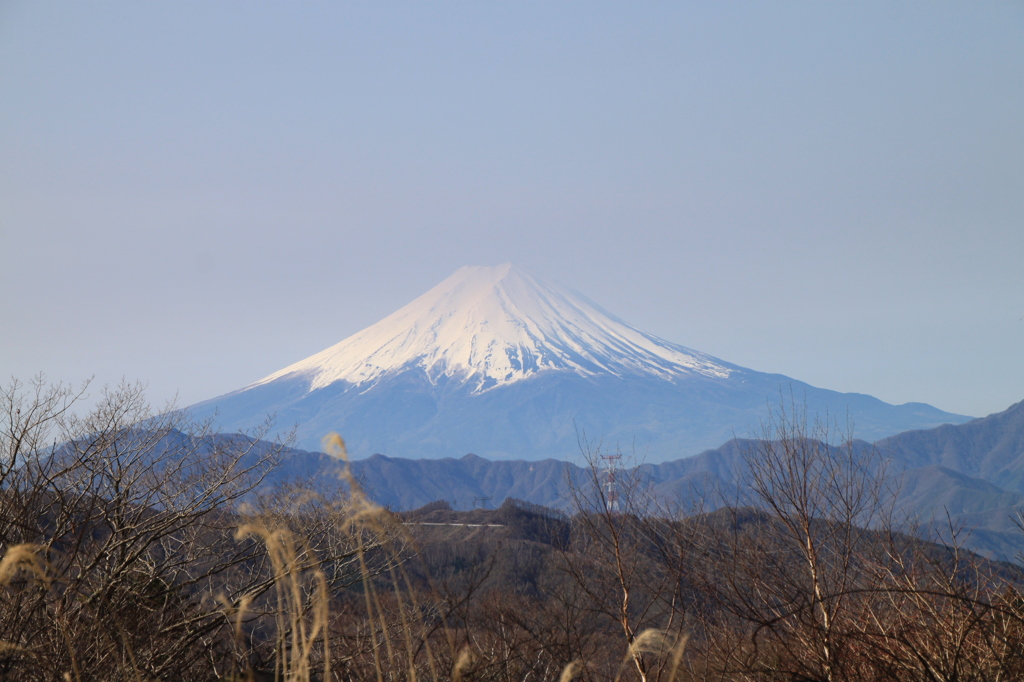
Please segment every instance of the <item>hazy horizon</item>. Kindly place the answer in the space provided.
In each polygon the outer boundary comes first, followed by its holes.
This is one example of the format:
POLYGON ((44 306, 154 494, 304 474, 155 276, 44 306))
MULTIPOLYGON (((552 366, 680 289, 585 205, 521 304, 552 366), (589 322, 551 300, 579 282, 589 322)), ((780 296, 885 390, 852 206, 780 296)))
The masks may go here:
POLYGON ((1024 398, 1024 6, 1016 3, 903 5, 522 3, 513 5, 409 4, 51 3, 8 2, 0 6, 0 309, 7 331, 0 343, 0 372, 26 379, 41 371, 58 381, 142 379, 154 404, 174 396, 184 405, 227 393, 323 349, 396 311, 462 266, 514 262, 574 289, 641 330, 745 367, 787 375, 825 389, 869 394, 891 403, 924 402, 951 412, 984 417, 1024 398))

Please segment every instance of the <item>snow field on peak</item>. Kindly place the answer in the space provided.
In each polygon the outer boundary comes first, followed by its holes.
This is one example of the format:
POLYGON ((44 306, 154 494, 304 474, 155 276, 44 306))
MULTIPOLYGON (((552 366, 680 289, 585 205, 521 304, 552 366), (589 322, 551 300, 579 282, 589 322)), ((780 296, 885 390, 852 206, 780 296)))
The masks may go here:
POLYGON ((265 377, 248 388, 299 374, 310 382, 309 391, 342 381, 360 385, 377 382, 387 374, 415 367, 421 368, 433 382, 445 377, 469 383, 474 393, 515 382, 547 370, 571 371, 581 375, 610 374, 647 374, 665 378, 692 373, 721 378, 729 377, 730 369, 707 355, 658 339, 619 320, 578 294, 546 283, 517 267, 508 264, 492 267, 470 266, 462 268, 423 295, 381 321, 316 354, 265 377))

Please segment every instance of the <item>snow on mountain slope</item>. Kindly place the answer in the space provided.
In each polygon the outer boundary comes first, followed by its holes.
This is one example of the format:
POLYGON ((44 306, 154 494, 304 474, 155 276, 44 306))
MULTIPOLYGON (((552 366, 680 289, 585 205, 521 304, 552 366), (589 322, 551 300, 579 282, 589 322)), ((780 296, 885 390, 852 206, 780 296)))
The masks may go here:
POLYGON ((325 350, 255 382, 247 390, 286 377, 307 379, 311 391, 342 381, 357 385, 372 384, 391 372, 420 367, 434 383, 443 377, 468 384, 476 394, 551 370, 570 371, 582 376, 605 374, 620 376, 635 374, 666 378, 692 373, 726 379, 734 368, 709 356, 660 339, 628 325, 580 295, 542 281, 517 266, 506 264, 492 267, 465 266, 420 297, 383 320, 325 350))
POLYGON ((616 318, 582 296, 547 283, 514 266, 465 267, 416 300, 376 324, 323 351, 241 389, 188 407, 191 417, 212 420, 224 431, 252 429, 271 417, 275 426, 269 435, 293 439, 300 447, 316 450, 326 432, 342 432, 354 457, 381 453, 410 457, 439 457, 470 452, 497 458, 563 457, 578 450, 580 434, 592 434, 613 443, 637 443, 654 462, 715 447, 736 434, 751 433, 767 416, 767 406, 787 394, 804 403, 811 415, 845 415, 856 427, 855 436, 871 441, 905 431, 968 420, 923 404, 890 405, 870 396, 829 391, 790 378, 739 367, 647 334, 616 318))

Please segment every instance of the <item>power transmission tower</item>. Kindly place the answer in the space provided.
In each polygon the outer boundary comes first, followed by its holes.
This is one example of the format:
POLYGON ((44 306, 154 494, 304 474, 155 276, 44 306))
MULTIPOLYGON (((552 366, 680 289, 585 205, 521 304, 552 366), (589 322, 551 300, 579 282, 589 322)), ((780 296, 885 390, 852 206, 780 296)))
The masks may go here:
POLYGON ((615 454, 613 455, 601 455, 601 459, 605 461, 604 473, 605 475, 604 485, 605 491, 605 500, 608 512, 619 512, 618 493, 616 479, 619 461, 623 458, 621 454, 615 454))
POLYGON ((485 496, 483 497, 474 497, 473 502, 474 508, 477 508, 477 504, 480 503, 480 508, 487 509, 487 503, 493 499, 489 496, 485 496))

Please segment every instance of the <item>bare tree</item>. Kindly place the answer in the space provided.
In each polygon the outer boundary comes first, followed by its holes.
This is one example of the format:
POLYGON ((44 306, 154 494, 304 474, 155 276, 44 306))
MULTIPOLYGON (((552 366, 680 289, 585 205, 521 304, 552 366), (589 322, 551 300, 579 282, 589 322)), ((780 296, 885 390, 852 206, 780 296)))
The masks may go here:
POLYGON ((810 423, 804 410, 775 411, 762 434, 745 453, 740 502, 708 515, 701 544, 698 592, 707 606, 701 611, 691 670, 704 678, 824 680, 919 680, 1014 679, 1021 671, 1020 585, 1016 571, 963 550, 954 525, 951 544, 941 544, 895 512, 896 494, 882 460, 872 448, 836 434, 827 422, 810 423))
MULTIPOLYGON (((27 679, 58 679, 67 672, 76 680, 99 676, 106 680, 186 676, 195 679, 222 674, 238 652, 226 612, 256 602, 276 584, 266 546, 257 538, 235 538, 242 502, 250 498, 278 460, 282 446, 259 440, 263 433, 214 435, 208 423, 194 424, 180 411, 151 412, 139 386, 127 384, 104 390, 95 408, 82 418, 70 411, 81 394, 40 380, 27 387, 14 380, 0 395, 0 411, 3 415, 0 470, 0 552, 26 547, 45 564, 45 585, 33 587, 22 580, 10 582, 0 603, 0 671, 27 679)), ((306 547, 311 556, 330 558, 337 567, 352 559, 351 547, 342 547, 322 520, 313 524, 305 514, 306 547)))
POLYGON ((614 624, 621 634, 626 660, 640 681, 659 680, 671 667, 671 656, 664 655, 684 636, 685 600, 681 597, 684 586, 685 557, 691 545, 684 538, 682 527, 657 516, 658 506, 640 469, 635 466, 619 467, 621 454, 606 455, 599 446, 581 440, 581 451, 586 462, 587 477, 581 481, 570 480, 570 500, 574 513, 572 520, 572 542, 561 552, 564 568, 591 603, 591 609, 614 624), (656 631, 658 646, 651 646, 656 631))

